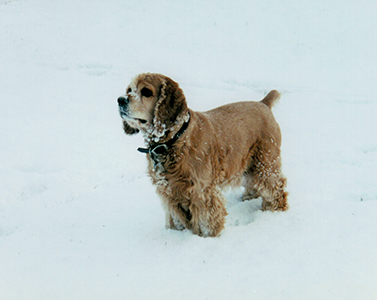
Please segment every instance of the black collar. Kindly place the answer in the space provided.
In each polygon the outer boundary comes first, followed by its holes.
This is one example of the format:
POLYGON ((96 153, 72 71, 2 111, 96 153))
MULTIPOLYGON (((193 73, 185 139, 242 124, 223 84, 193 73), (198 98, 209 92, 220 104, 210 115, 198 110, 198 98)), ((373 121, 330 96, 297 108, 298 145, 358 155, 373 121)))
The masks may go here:
POLYGON ((157 144, 153 144, 148 148, 138 148, 137 150, 142 153, 149 153, 154 161, 156 163, 159 157, 162 156, 166 156, 166 155, 168 151, 179 138, 181 137, 188 127, 191 118, 189 113, 189 120, 183 124, 180 130, 175 134, 173 138, 164 143, 157 144))

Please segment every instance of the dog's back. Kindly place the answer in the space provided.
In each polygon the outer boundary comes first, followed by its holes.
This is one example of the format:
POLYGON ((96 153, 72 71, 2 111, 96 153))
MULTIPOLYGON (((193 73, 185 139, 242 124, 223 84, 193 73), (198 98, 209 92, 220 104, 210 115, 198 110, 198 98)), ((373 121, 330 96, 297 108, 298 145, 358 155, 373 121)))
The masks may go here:
POLYGON ((206 112, 204 113, 209 119, 214 129, 216 135, 221 135, 221 139, 219 142, 226 145, 242 144, 246 147, 239 145, 241 149, 247 149, 258 140, 268 139, 272 138, 276 141, 278 146, 280 147, 281 135, 280 128, 273 115, 271 109, 272 105, 280 98, 280 93, 276 91, 271 91, 264 99, 259 102, 250 101, 238 102, 224 105, 206 112))

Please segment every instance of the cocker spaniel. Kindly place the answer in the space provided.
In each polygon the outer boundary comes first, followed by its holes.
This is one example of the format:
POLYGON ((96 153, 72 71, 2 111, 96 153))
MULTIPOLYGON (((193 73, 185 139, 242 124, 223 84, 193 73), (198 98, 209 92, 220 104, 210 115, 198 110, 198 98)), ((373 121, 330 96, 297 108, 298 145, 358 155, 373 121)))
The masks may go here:
POLYGON ((188 229, 200 236, 218 236, 224 227, 226 212, 226 201, 221 191, 225 186, 244 186, 243 200, 263 197, 262 210, 283 211, 288 210, 286 186, 286 179, 282 176, 280 151, 281 139, 280 129, 270 109, 280 95, 277 91, 273 90, 260 102, 247 101, 229 104, 204 112, 197 112, 188 108, 183 92, 177 83, 164 75, 151 73, 137 75, 127 88, 125 95, 118 98, 119 110, 123 123, 124 131, 128 134, 142 133, 147 147, 137 149, 146 154, 149 163, 148 168, 149 174, 160 198, 166 215, 166 228, 179 230, 188 229))

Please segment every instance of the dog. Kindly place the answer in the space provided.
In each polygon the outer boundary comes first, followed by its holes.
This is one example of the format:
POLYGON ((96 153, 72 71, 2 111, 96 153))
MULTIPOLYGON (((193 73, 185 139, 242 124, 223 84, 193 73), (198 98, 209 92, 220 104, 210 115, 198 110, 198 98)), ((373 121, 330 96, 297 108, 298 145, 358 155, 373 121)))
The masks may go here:
POLYGON ((244 201, 262 197, 262 210, 283 211, 288 210, 286 186, 286 178, 282 175, 280 151, 281 141, 281 130, 272 113, 271 108, 280 97, 279 91, 273 90, 260 102, 247 101, 229 104, 204 112, 197 112, 189 109, 183 92, 177 83, 167 76, 154 73, 144 73, 135 77, 127 88, 126 93, 117 99, 125 133, 131 135, 139 132, 143 134, 147 148, 139 148, 138 151, 146 154, 148 161, 148 173, 162 202, 166 217, 166 228, 180 230, 188 229, 197 235, 205 237, 217 237, 224 228, 226 214, 226 201, 221 191, 226 187, 244 186, 244 192, 242 197, 244 201))

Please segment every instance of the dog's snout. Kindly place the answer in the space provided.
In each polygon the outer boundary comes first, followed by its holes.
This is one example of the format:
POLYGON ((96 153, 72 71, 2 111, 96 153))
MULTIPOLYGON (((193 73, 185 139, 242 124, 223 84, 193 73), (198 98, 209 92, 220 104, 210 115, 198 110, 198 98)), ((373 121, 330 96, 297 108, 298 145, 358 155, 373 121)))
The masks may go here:
POLYGON ((126 105, 128 102, 128 98, 124 97, 125 96, 120 96, 117 100, 119 105, 122 106, 126 105))

